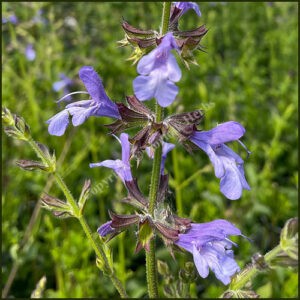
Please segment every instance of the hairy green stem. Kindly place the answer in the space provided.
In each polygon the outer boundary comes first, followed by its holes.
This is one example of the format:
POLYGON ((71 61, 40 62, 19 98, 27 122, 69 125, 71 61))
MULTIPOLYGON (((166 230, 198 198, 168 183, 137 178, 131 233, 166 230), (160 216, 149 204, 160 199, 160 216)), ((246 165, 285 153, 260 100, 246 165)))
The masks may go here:
POLYGON ((162 152, 162 147, 160 144, 155 150, 153 163, 152 170, 151 181, 149 195, 149 212, 153 217, 155 205, 158 190, 160 179, 160 168, 162 152))
MULTIPOLYGON (((126 298, 127 296, 126 292, 121 282, 116 276, 114 272, 111 268, 109 264, 108 259, 101 245, 98 240, 93 237, 92 232, 84 217, 82 215, 76 201, 67 187, 61 175, 56 171, 53 174, 57 184, 65 195, 67 201, 71 207, 74 215, 80 223, 91 245, 95 252, 97 257, 103 261, 105 269, 109 270, 109 276, 119 293, 122 298, 126 298)), ((40 149, 31 137, 28 141, 30 145, 36 153, 41 159, 44 163, 50 166, 51 162, 49 160, 40 149)))
POLYGON ((177 214, 180 216, 184 215, 183 214, 182 197, 182 193, 181 192, 182 190, 180 186, 180 171, 178 163, 178 158, 176 149, 173 149, 172 154, 172 159, 174 174, 174 178, 175 184, 174 186, 176 194, 176 202, 177 214))
POLYGON ((163 5, 163 11, 161 25, 161 33, 162 35, 166 34, 168 30, 170 14, 171 6, 171 2, 164 2, 163 5))
MULTIPOLYGON (((150 242, 149 248, 149 252, 146 252, 146 271, 148 290, 149 298, 158 298, 157 272, 157 265, 155 253, 155 238, 152 238, 150 242)), ((158 189, 160 181, 160 168, 162 153, 162 145, 160 144, 155 150, 154 155, 152 171, 150 188, 149 195, 149 212, 153 217, 156 202, 158 189)), ((161 29, 161 34, 164 35, 168 30, 169 20, 170 14, 171 2, 163 2, 163 9, 161 29)), ((163 118, 163 108, 156 102, 156 122, 160 122, 163 118)))
POLYGON ((155 251, 155 239, 153 238, 150 242, 149 248, 149 252, 146 252, 146 272, 147 276, 148 292, 149 298, 158 298, 158 294, 157 275, 157 269, 155 251))
MULTIPOLYGON (((260 271, 255 265, 254 265, 249 268, 241 271, 237 276, 237 279, 230 285, 229 290, 231 290, 235 291, 240 289, 244 287, 246 283, 260 271)), ((264 259, 267 264, 271 262, 272 259, 282 250, 280 246, 281 245, 278 245, 270 251, 264 255, 264 259)))
POLYGON ((110 269, 110 273, 109 276, 113 283, 115 287, 118 291, 120 295, 123 299, 128 297, 124 288, 120 280, 116 277, 115 273, 111 269, 107 258, 103 250, 97 241, 93 238, 92 233, 84 217, 80 216, 78 219, 92 246, 96 253, 97 257, 101 258, 104 261, 105 267, 110 269))

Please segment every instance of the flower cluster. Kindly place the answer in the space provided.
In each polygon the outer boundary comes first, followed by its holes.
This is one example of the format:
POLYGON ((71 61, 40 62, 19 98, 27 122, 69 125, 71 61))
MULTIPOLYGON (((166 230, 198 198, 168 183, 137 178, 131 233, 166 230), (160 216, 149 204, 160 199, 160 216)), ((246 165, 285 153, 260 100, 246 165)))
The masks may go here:
POLYGON ((86 88, 87 92, 77 92, 66 95, 59 102, 76 93, 89 94, 89 99, 74 102, 67 105, 65 109, 48 120, 50 134, 60 136, 64 134, 71 118, 74 126, 82 125, 90 116, 103 116, 115 119, 114 123, 106 125, 112 135, 120 133, 119 141, 122 148, 122 158, 91 163, 90 167, 104 167, 112 169, 122 181, 127 189, 128 195, 123 201, 134 206, 137 212, 131 215, 120 215, 110 212, 111 220, 99 227, 98 232, 101 237, 109 236, 113 237, 133 225, 138 225, 136 252, 142 248, 149 249, 149 241, 155 237, 154 232, 161 237, 170 250, 180 247, 191 253, 200 276, 206 278, 210 268, 222 283, 229 284, 231 277, 240 269, 233 257, 232 245, 236 246, 228 236, 242 236, 241 231, 227 220, 217 220, 206 223, 195 223, 188 219, 180 217, 168 210, 164 201, 168 186, 168 174, 164 171, 168 152, 176 146, 163 140, 170 138, 174 138, 190 150, 200 149, 206 153, 214 168, 215 176, 220 179, 220 191, 227 199, 234 200, 241 198, 243 189, 250 189, 245 177, 243 159, 225 144, 240 139, 245 133, 245 129, 240 123, 231 121, 220 124, 211 130, 205 131, 198 128, 204 115, 201 110, 168 116, 162 121, 156 119, 155 114, 143 102, 155 98, 157 105, 168 108, 175 100, 180 88, 175 83, 181 79, 181 70, 174 55, 180 56, 185 64, 194 61, 193 51, 200 48, 200 41, 207 31, 204 25, 192 30, 184 32, 177 29, 180 18, 191 8, 200 18, 201 14, 198 5, 192 2, 173 2, 169 19, 169 31, 165 34, 159 34, 154 30, 143 31, 123 22, 122 26, 125 32, 124 45, 130 44, 134 46, 134 58, 138 60, 137 69, 138 76, 133 80, 134 95, 126 96, 127 104, 112 101, 107 95, 101 80, 92 66, 84 66, 79 71, 79 76, 86 88), (159 184, 154 213, 149 213, 149 199, 139 190, 138 181, 132 174, 130 161, 134 158, 140 161, 142 152, 146 152, 150 158, 154 158, 154 151, 158 146, 162 146, 159 184), (133 128, 142 128, 131 138, 124 131, 133 128))

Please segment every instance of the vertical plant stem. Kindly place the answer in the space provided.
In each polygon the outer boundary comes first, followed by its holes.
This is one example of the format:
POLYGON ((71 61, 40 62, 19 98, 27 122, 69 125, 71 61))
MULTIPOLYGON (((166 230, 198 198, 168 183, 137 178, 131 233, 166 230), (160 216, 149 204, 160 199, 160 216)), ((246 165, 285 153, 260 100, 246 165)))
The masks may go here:
POLYGON ((175 187, 176 197, 176 205, 177 213, 180 217, 181 216, 183 215, 182 196, 180 182, 180 172, 178 162, 178 158, 176 148, 172 150, 172 158, 174 174, 175 187))
MULTIPOLYGON (((149 248, 149 252, 146 252, 146 270, 147 278, 148 292, 149 298, 158 298, 157 272, 157 265, 155 253, 155 240, 153 237, 150 242, 149 248)), ((160 144, 155 150, 154 155, 152 171, 150 188, 149 195, 149 212, 153 217, 157 195, 160 179, 160 168, 162 152, 162 147, 160 144)), ((171 2, 163 2, 163 9, 161 29, 161 34, 164 35, 168 30, 169 20, 170 14, 171 2)), ((163 118, 163 108, 156 102, 156 122, 160 122, 163 118)))
POLYGON ((125 286, 126 282, 126 272, 125 268, 126 262, 125 255, 124 238, 124 233, 123 233, 119 235, 118 245, 119 255, 119 263, 118 272, 118 276, 123 285, 125 286))
POLYGON ((156 256, 155 255, 155 242, 154 237, 150 242, 149 248, 149 252, 146 252, 146 270, 147 276, 148 292, 149 298, 158 298, 158 294, 157 275, 156 256))
POLYGON ((161 33, 162 35, 166 34, 168 30, 170 14, 171 6, 171 2, 164 2, 163 5, 163 11, 161 25, 161 33))

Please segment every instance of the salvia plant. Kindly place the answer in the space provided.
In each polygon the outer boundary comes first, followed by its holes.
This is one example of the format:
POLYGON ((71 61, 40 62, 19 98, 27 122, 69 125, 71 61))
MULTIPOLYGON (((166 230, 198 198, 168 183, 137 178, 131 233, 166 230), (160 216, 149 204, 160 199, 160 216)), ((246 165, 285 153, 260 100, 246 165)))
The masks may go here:
MULTIPOLYGON (((244 243, 252 243, 230 220, 219 219, 204 223, 197 223, 192 220, 176 214, 166 200, 169 176, 165 168, 165 162, 168 158, 168 153, 179 144, 183 145, 188 153, 201 149, 198 155, 207 155, 213 166, 215 176, 220 182, 220 192, 228 199, 237 201, 245 190, 251 191, 244 172, 244 161, 240 155, 233 151, 228 143, 237 142, 245 149, 247 158, 250 152, 240 140, 247 132, 241 123, 232 120, 222 123, 207 131, 200 129, 205 113, 202 109, 165 116, 164 109, 174 103, 180 88, 175 84, 181 80, 182 72, 177 60, 181 61, 186 66, 185 71, 189 70, 189 64, 198 64, 193 54, 198 50, 204 51, 200 43, 208 32, 207 26, 203 25, 187 31, 180 31, 180 22, 187 11, 192 10, 201 18, 201 14, 198 4, 191 2, 164 2, 161 25, 159 31, 138 29, 123 19, 122 26, 126 37, 118 43, 122 46, 131 46, 133 50, 130 60, 136 65, 137 75, 133 82, 133 95, 126 96, 126 103, 113 101, 108 97, 101 78, 92 66, 82 66, 79 71, 79 77, 86 90, 67 94, 57 102, 72 101, 73 94, 82 94, 82 100, 68 103, 63 110, 47 120, 49 135, 62 136, 70 124, 77 126, 81 125, 91 117, 108 117, 114 120, 111 124, 105 125, 113 137, 119 142, 121 151, 119 158, 90 163, 89 168, 105 167, 112 169, 126 187, 127 195, 121 202, 132 206, 132 214, 123 215, 109 210, 110 219, 99 225, 96 236, 92 232, 83 214, 85 205, 91 188, 91 180, 86 180, 78 200, 74 198, 56 167, 56 157, 46 146, 33 140, 29 126, 22 117, 12 114, 6 107, 1 111, 5 131, 9 136, 28 142, 41 161, 21 160, 17 161, 17 165, 26 170, 41 170, 53 175, 59 188, 64 192, 65 200, 46 194, 42 195, 42 206, 58 218, 72 217, 78 220, 96 254, 96 266, 110 278, 121 297, 128 297, 126 290, 116 274, 111 250, 108 242, 125 230, 135 231, 137 239, 135 253, 145 249, 146 261, 146 273, 149 298, 159 297, 158 288, 158 271, 165 281, 164 296, 173 297, 189 297, 189 285, 198 276, 206 279, 211 271, 218 280, 229 288, 220 297, 229 298, 251 298, 259 296, 246 284, 257 273, 277 265, 295 267, 298 263, 298 218, 290 219, 282 230, 280 244, 265 255, 257 253, 252 257, 252 262, 241 270, 234 257, 234 249, 239 246, 230 239, 234 236, 241 236, 244 243), (187 262, 176 280, 171 274, 167 264, 156 259, 156 239, 161 239, 173 258, 176 251, 188 252, 192 255, 193 263, 187 262), (145 195, 140 189, 137 178, 132 175, 138 173, 138 168, 133 172, 134 165, 138 167, 146 156, 153 161, 149 194, 145 195), (155 112, 145 102, 155 99, 155 112), (131 136, 125 131, 135 129, 135 134, 131 136), (167 141, 176 141, 176 145, 167 141)), ((73 82, 63 74, 60 82, 56 83, 55 89, 65 88, 73 82)), ((40 289, 45 283, 43 278, 32 295, 40 294, 40 289)))

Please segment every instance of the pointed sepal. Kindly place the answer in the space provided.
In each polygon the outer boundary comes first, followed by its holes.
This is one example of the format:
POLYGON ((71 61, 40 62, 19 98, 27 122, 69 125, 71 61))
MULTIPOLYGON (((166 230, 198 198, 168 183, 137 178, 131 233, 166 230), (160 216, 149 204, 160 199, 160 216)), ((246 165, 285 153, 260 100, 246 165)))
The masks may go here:
POLYGON ((84 185, 81 192, 78 202, 78 206, 80 211, 80 214, 82 214, 87 200, 88 199, 91 187, 91 180, 85 180, 84 185))
POLYGON ((137 179, 135 178, 131 181, 125 181, 125 184, 127 188, 129 195, 130 198, 133 198, 136 199, 145 209, 148 205, 148 201, 142 193, 139 188, 137 183, 137 179))
POLYGON ((148 253, 150 250, 150 242, 154 235, 152 226, 151 226, 149 218, 146 218, 144 221, 140 222, 139 226, 138 237, 138 241, 135 249, 135 253, 138 253, 143 247, 148 253))
POLYGON ((61 218, 65 218, 69 217, 74 216, 72 209, 68 203, 61 200, 46 193, 44 193, 43 195, 42 193, 41 199, 42 207, 52 212, 55 217, 61 218))
POLYGON ((140 220, 140 216, 138 215, 120 215, 116 214, 111 211, 109 211, 109 215, 110 215, 112 221, 110 225, 111 227, 116 229, 118 230, 126 228, 134 224, 137 224, 140 220))

